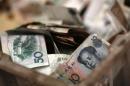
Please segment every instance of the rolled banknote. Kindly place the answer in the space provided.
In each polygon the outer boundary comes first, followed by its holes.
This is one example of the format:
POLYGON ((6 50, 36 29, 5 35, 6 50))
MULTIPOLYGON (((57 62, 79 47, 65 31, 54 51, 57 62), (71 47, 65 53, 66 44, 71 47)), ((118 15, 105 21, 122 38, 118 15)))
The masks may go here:
POLYGON ((94 34, 92 35, 91 35, 76 49, 70 57, 68 61, 63 64, 59 65, 58 69, 52 74, 52 76, 58 79, 64 80, 65 82, 70 84, 72 85, 80 83, 82 81, 87 78, 87 77, 96 67, 97 66, 105 59, 109 52, 108 47, 109 49, 109 43, 106 42, 100 38, 95 34, 94 34))
POLYGON ((3 33, 2 35, 1 33, 1 41, 2 49, 3 53, 5 53, 11 56, 11 57, 13 61, 14 62, 15 62, 21 65, 26 67, 31 68, 42 66, 48 66, 49 64, 48 58, 47 55, 47 51, 44 37, 39 35, 8 35, 7 33, 3 33))
POLYGON ((61 64, 62 64, 67 61, 70 56, 71 55, 63 54, 48 54, 49 61, 50 65, 45 67, 36 68, 36 72, 37 71, 43 74, 50 75, 56 70, 60 63, 61 64))

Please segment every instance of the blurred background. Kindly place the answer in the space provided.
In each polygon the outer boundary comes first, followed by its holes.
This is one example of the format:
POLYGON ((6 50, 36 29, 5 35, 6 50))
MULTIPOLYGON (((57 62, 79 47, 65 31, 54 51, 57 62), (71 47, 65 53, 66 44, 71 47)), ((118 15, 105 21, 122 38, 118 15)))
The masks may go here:
MULTIPOLYGON (((47 49, 47 55, 51 57, 49 58, 64 57, 68 57, 65 55, 70 55, 80 46, 82 42, 92 34, 95 33, 105 40, 106 45, 110 45, 110 48, 108 48, 108 51, 111 47, 112 42, 113 43, 116 38, 121 38, 119 37, 128 33, 130 29, 130 0, 0 0, 0 32, 6 31, 9 35, 12 34, 18 35, 20 34, 24 34, 26 35, 31 33, 31 35, 33 34, 37 35, 41 34, 45 37, 45 41, 47 49), (60 54, 56 56, 55 54, 60 54), (59 55, 61 54, 66 54, 64 55, 59 55)), ((2 66, 5 71, 9 71, 9 73, 11 69, 11 74, 17 74, 21 78, 15 77, 12 78, 12 75, 8 75, 8 73, 1 71, 0 80, 2 83, 3 81, 5 85, 1 85, 4 86, 37 86, 35 85, 21 85, 23 84, 20 79, 23 78, 23 75, 18 73, 15 69, 16 73, 14 71, 12 72, 10 65, 7 70, 4 66, 2 66), (13 85, 14 82, 15 84, 15 78, 20 85, 13 85), (12 82, 12 85, 9 83, 12 82), (10 77, 10 79, 7 78, 10 77)), ((49 64, 47 70, 45 66, 41 68, 40 72, 48 75, 52 73, 51 69, 55 70, 57 66, 53 69, 54 65, 49 64)), ((5 44, 5 40, 3 40, 3 43, 1 40, 1 47, 5 47, 2 49, 6 51, 8 46, 5 44)), ((121 81, 123 81, 120 83, 124 83, 122 78, 119 73, 118 77, 120 78, 116 80, 117 84, 121 81)), ((55 62, 53 62, 50 58, 50 62, 56 64, 58 63, 56 58, 55 62)), ((127 79, 129 84, 129 80, 130 77, 126 77, 129 78, 127 79)), ((29 82, 25 80, 22 82, 26 82, 28 83, 29 82)), ((91 44, 89 40, 87 44, 91 44)), ((115 85, 116 86, 123 86, 121 85, 115 85)), ((130 86, 128 85, 123 85, 124 86, 130 86)), ((97 44, 98 46, 98 42, 96 40, 97 44)), ((109 86, 107 81, 107 86, 109 86)), ((105 86, 103 85, 98 85, 101 86, 105 86)), ((102 48, 101 51, 103 51, 102 48)), ((3 64, 6 65, 6 63, 3 64)), ((38 70, 37 67, 36 70, 38 70)), ((30 80, 31 82, 31 77, 30 80)))
MULTIPOLYGON (((0 14, 1 20, 0 22, 3 22, 0 25, 2 27, 6 29, 9 29, 12 25, 12 27, 16 25, 20 24, 24 22, 32 21, 32 19, 35 20, 39 19, 43 20, 47 20, 43 22, 46 22, 50 20, 53 21, 64 22, 70 24, 81 24, 81 21, 83 24, 86 20, 85 15, 90 15, 86 12, 90 12, 88 10, 89 5, 96 0, 0 0, 0 14), (6 21, 7 26, 4 26, 4 21, 6 21), (11 23, 9 19, 11 19, 12 22, 11 23), (39 15, 43 15, 41 16, 39 18, 39 15), (10 26, 7 25, 9 24, 10 26)), ((130 13, 129 6, 130 8, 130 0, 118 0, 119 3, 127 19, 129 19, 130 13)), ((103 3, 102 2, 101 4, 102 0, 98 1, 100 2, 96 2, 97 6, 95 13, 100 9, 103 3)), ((112 3, 116 0, 111 0, 107 2, 105 3, 107 4, 112 3)), ((94 17, 94 12, 93 15, 94 17)))

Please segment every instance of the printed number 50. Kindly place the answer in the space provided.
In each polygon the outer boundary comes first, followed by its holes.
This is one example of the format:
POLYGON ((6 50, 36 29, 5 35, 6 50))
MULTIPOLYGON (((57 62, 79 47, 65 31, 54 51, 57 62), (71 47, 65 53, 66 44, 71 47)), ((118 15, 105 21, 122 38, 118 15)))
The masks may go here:
POLYGON ((35 52, 34 55, 35 59, 34 60, 35 63, 43 63, 44 61, 42 57, 43 55, 43 53, 39 52, 35 52))

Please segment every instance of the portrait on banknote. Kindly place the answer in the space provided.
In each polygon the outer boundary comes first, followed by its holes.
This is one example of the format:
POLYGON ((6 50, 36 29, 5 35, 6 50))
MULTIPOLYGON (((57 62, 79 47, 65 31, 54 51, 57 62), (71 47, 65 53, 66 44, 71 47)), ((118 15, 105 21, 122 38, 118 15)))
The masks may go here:
POLYGON ((95 48, 91 46, 87 47, 84 48, 84 50, 83 48, 79 54, 78 58, 77 59, 78 62, 82 64, 87 68, 91 69, 91 70, 95 68, 96 66, 96 62, 97 64, 96 60, 98 60, 98 57, 96 53, 97 52, 95 48))
POLYGON ((91 70, 95 69, 96 65, 100 62, 102 61, 100 60, 103 60, 108 53, 108 49, 107 48, 102 41, 103 40, 101 40, 95 36, 93 36, 91 40, 92 40, 92 45, 85 47, 81 49, 77 58, 77 62, 82 65, 85 65, 83 66, 87 69, 85 70, 91 70))

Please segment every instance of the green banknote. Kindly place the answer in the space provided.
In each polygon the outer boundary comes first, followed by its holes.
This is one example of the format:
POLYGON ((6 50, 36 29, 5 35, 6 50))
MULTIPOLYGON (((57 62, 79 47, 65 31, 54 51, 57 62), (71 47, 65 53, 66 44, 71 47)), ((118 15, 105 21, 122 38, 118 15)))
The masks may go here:
POLYGON ((47 55, 47 51, 44 37, 43 36, 35 35, 14 35, 2 34, 1 36, 1 40, 2 48, 3 52, 11 56, 12 60, 17 63, 26 67, 31 68, 42 66, 46 66, 50 64, 49 63, 47 55))

